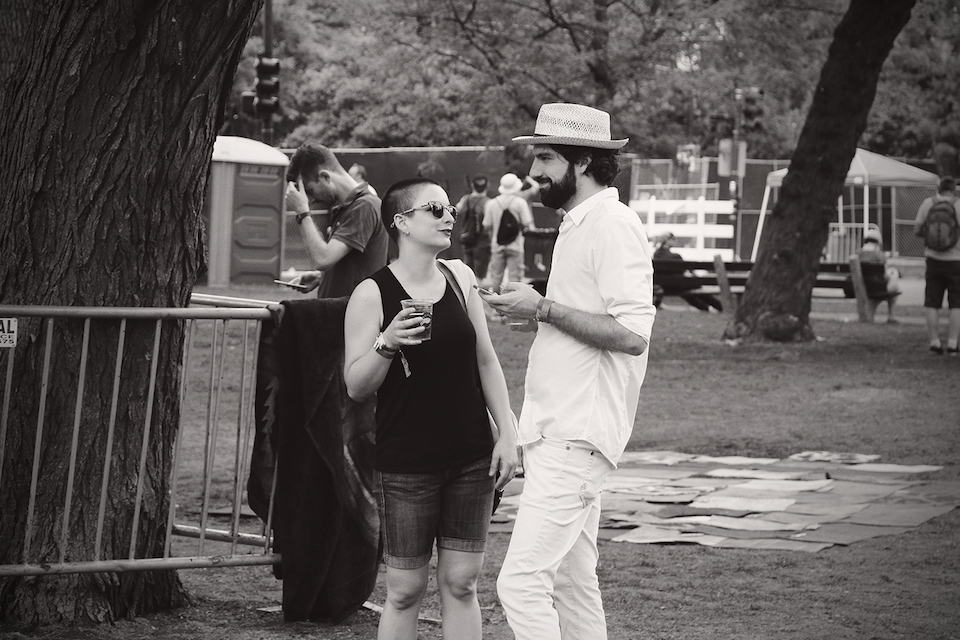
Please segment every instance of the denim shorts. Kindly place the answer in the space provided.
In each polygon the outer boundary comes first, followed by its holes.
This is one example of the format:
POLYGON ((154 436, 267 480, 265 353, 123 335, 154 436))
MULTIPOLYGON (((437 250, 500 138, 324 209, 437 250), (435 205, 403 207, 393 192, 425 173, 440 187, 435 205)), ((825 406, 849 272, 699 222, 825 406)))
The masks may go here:
POLYGON ((960 261, 949 261, 933 259, 928 257, 926 261, 926 278, 924 307, 937 309, 942 308, 944 293, 947 295, 949 309, 960 308, 960 261))
POLYGON ((490 458, 482 459, 441 473, 387 473, 377 472, 376 476, 384 561, 390 568, 411 569, 422 567, 430 561, 435 539, 438 548, 468 552, 483 553, 492 513, 494 480, 489 474, 490 458))

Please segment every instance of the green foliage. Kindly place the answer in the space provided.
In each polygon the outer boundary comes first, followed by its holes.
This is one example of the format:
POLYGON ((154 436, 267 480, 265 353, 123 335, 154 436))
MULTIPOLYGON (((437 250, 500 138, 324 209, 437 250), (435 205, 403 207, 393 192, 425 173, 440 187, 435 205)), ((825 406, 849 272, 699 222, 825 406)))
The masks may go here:
MULTIPOLYGON (((541 103, 553 101, 580 101, 606 109, 613 114, 615 134, 631 137, 626 150, 650 157, 672 157, 678 144, 698 142, 706 154, 714 154, 725 132, 717 129, 717 119, 739 117, 734 88, 759 87, 764 90, 762 126, 739 133, 748 143, 751 157, 788 157, 796 143, 835 27, 846 8, 846 0, 812 0, 789 7, 775 0, 678 0, 668 3, 633 0, 516 0, 507 4, 497 0, 274 0, 274 54, 282 59, 281 92, 282 117, 276 125, 277 140, 290 147, 312 138, 333 146, 437 146, 506 143, 511 136, 530 131, 541 103)), ((956 53, 960 29, 956 0, 931 0, 918 7, 888 61, 862 147, 897 156, 930 157, 938 141, 960 148, 960 69, 956 53)), ((237 74, 233 103, 239 105, 239 93, 252 85, 254 57, 263 49, 260 34, 252 38, 237 74)), ((255 136, 257 122, 238 115, 229 127, 255 136)))
MULTIPOLYGON (((884 154, 917 158, 933 157, 937 143, 953 147, 951 162, 956 165, 956 148, 960 146, 960 4, 955 0, 928 0, 915 6, 910 21, 901 34, 886 63, 863 143, 867 148, 884 154)), ((941 169, 941 173, 952 173, 941 169)))

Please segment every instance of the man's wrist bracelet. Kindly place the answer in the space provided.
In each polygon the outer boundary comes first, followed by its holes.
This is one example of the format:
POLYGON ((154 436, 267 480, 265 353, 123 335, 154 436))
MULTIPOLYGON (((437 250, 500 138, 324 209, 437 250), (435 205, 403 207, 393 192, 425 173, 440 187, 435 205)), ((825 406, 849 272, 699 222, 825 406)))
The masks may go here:
POLYGON ((538 322, 549 323, 549 316, 551 307, 553 303, 544 296, 539 300, 535 314, 535 320, 538 322))
POLYGON ((300 225, 302 224, 304 218, 308 216, 310 212, 309 211, 305 211, 303 212, 297 213, 295 217, 297 222, 299 226, 300 225))

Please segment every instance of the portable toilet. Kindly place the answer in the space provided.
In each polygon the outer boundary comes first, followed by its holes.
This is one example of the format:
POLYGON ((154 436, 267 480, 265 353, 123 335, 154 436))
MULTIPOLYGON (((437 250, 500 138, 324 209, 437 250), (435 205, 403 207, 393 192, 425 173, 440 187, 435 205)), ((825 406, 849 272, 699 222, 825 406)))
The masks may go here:
POLYGON ((209 184, 202 211, 207 231, 208 257, 207 285, 226 287, 233 283, 249 284, 270 283, 280 275, 281 236, 286 168, 289 162, 285 154, 273 147, 252 139, 220 135, 215 142, 209 184))

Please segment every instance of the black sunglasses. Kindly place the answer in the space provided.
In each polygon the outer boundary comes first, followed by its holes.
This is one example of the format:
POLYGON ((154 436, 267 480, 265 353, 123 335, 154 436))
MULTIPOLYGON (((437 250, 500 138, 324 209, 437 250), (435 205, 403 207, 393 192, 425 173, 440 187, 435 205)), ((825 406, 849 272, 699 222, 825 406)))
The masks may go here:
POLYGON ((441 219, 445 213, 449 213, 455 222, 458 216, 458 212, 455 206, 451 205, 447 205, 434 201, 430 201, 423 205, 418 206, 399 213, 398 215, 405 215, 414 211, 421 210, 427 210, 431 212, 436 219, 441 219))

